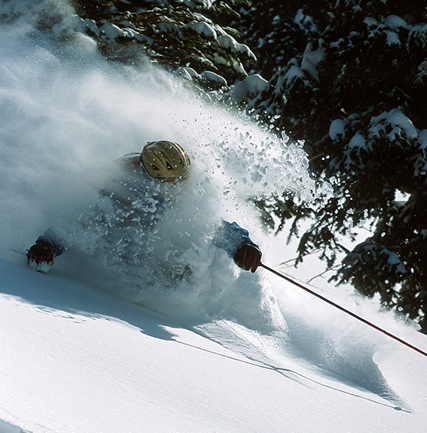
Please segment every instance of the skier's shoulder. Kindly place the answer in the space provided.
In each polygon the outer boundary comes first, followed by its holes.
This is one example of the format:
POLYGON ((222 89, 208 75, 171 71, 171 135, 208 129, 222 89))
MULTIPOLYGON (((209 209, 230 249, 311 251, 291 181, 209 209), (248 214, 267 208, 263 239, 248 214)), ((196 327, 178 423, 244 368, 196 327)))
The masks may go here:
POLYGON ((141 175, 139 157, 140 159, 140 153, 134 152, 136 153, 129 153, 113 161, 113 165, 108 177, 105 179, 103 188, 99 192, 100 197, 109 197, 116 200, 122 197, 124 197, 130 200, 133 192, 135 192, 141 182, 141 175))
POLYGON ((131 170, 136 169, 140 167, 140 153, 138 152, 134 152, 132 153, 128 153, 117 159, 115 162, 118 166, 122 168, 131 170))

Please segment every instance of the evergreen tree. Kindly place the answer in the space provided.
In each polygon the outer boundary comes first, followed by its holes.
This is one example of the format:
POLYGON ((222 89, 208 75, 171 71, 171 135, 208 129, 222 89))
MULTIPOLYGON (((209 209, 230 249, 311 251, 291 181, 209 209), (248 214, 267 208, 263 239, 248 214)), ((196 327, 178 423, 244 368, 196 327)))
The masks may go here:
POLYGON ((313 171, 319 178, 319 198, 310 205, 297 203, 286 195, 263 202, 263 207, 278 215, 283 221, 292 214, 295 219, 291 232, 296 235, 299 219, 310 216, 313 222, 310 229, 300 239, 299 260, 314 250, 320 248, 329 268, 335 264, 339 249, 346 255, 335 277, 339 282, 350 281, 362 293, 369 296, 379 293, 383 303, 419 320, 423 330, 427 333, 427 247, 426 207, 427 141, 426 121, 427 117, 427 60, 425 56, 427 45, 426 9, 422 2, 408 1, 403 5, 388 1, 343 0, 320 2, 306 0, 302 2, 256 2, 251 11, 255 28, 258 14, 269 3, 269 17, 281 23, 281 30, 263 35, 258 32, 247 43, 254 43, 259 50, 260 66, 273 73, 268 86, 249 106, 253 112, 297 140, 304 140, 313 171), (371 224, 372 234, 351 251, 342 248, 340 237, 354 237, 356 229, 366 222, 371 224), (261 48, 268 51, 267 58, 283 59, 283 63, 273 68, 269 61, 263 62, 261 48), (295 41, 287 49, 281 43, 283 37, 287 42, 296 30, 295 41), (333 193, 323 193, 325 180, 333 193))
POLYGON ((248 44, 257 56, 258 60, 255 71, 262 74, 262 76, 268 79, 293 58, 303 52, 308 40, 318 36, 317 29, 311 18, 303 14, 300 8, 301 1, 259 0, 239 9, 241 19, 231 22, 239 31, 243 40, 248 44))
POLYGON ((170 70, 175 71, 187 78, 194 81, 207 90, 228 89, 231 84, 248 76, 243 64, 253 62, 257 59, 249 47, 239 42, 239 33, 235 29, 217 24, 222 15, 240 16, 233 8, 238 3, 246 3, 248 0, 230 0, 226 1, 208 0, 140 0, 131 2, 123 0, 74 0, 74 5, 87 33, 97 41, 100 51, 109 59, 135 64, 145 55, 151 62, 159 64, 170 70))

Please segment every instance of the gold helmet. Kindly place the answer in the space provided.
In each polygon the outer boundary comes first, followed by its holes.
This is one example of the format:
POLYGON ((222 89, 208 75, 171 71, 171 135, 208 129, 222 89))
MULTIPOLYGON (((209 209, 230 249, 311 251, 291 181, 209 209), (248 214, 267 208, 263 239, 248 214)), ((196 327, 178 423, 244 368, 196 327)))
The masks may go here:
POLYGON ((178 144, 173 142, 161 140, 147 143, 143 149, 140 157, 140 161, 145 170, 152 178, 168 182, 179 182, 188 178, 190 170, 190 159, 186 151, 178 144))

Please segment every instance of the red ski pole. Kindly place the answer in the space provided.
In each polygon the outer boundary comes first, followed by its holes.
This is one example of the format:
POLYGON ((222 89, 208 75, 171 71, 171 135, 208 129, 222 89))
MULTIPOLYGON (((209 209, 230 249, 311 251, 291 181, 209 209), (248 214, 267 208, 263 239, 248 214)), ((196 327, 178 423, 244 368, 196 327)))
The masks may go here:
POLYGON ((358 320, 377 330, 401 343, 416 351, 425 356, 427 356, 427 353, 405 341, 385 330, 365 319, 348 310, 341 306, 330 300, 299 283, 287 276, 267 266, 260 262, 260 266, 300 288, 309 293, 340 310, 348 314, 358 320))

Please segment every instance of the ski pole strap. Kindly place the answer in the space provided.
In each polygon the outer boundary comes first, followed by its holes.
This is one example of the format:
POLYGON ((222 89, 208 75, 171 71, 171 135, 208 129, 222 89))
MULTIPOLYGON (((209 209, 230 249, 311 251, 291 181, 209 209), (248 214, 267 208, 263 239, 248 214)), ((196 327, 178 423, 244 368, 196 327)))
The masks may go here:
POLYGON ((319 294, 301 284, 287 276, 267 266, 262 263, 260 263, 259 267, 262 267, 276 275, 282 278, 298 287, 329 304, 353 317, 358 320, 377 330, 401 343, 416 351, 425 356, 427 356, 427 353, 405 341, 385 330, 341 306, 319 294))

